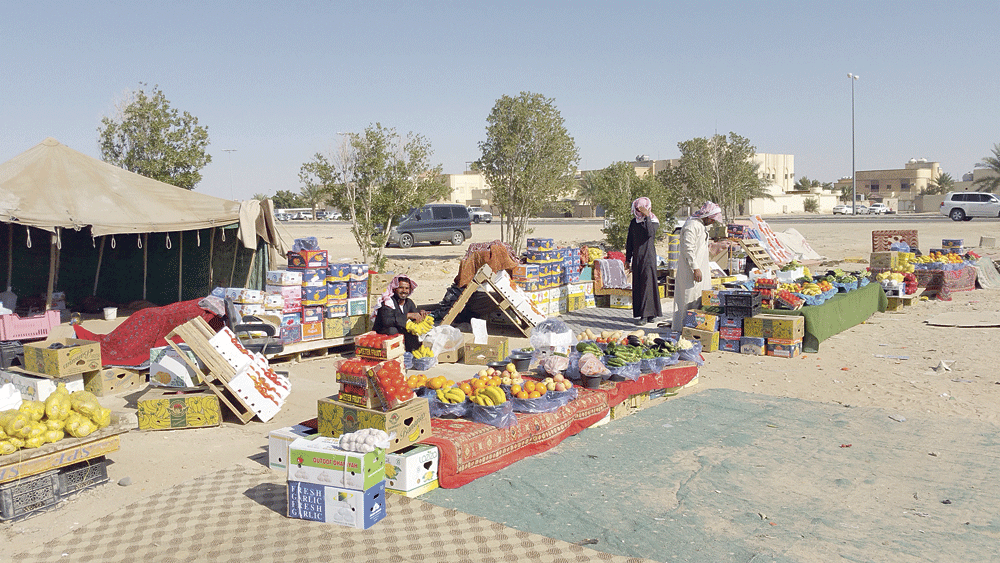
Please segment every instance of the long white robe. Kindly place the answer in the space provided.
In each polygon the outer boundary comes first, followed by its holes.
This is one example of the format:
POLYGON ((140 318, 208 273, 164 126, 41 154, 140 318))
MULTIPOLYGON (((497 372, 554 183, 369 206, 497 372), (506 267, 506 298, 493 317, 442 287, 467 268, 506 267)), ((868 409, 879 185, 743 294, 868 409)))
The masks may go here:
POLYGON ((711 289, 711 277, 708 239, 708 231, 701 219, 689 218, 685 223, 680 233, 679 250, 674 286, 674 309, 672 321, 672 331, 681 331, 687 310, 699 308, 703 290, 711 289), (700 269, 702 276, 702 282, 694 282, 693 275, 693 269, 700 269))

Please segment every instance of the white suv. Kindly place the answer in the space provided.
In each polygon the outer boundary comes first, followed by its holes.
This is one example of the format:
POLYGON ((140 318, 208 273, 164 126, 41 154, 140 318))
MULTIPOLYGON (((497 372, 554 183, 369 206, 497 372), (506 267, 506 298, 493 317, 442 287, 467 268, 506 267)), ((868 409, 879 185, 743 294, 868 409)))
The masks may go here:
POLYGON ((468 211, 474 223, 478 223, 482 222, 491 223, 493 217, 491 213, 479 207, 468 207, 468 211))
POLYGON ((939 212, 955 221, 969 221, 974 217, 1000 217, 1000 200, 995 194, 979 192, 951 192, 946 195, 939 208, 939 212))
POLYGON ((873 203, 868 209, 868 214, 893 214, 896 212, 890 208, 886 205, 882 203, 873 203))

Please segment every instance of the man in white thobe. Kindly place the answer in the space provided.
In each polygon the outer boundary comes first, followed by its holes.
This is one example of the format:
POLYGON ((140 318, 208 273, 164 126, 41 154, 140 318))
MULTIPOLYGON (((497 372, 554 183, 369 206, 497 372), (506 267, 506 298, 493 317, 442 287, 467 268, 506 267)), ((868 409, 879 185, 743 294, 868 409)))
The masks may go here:
POLYGON ((721 218, 721 208, 716 204, 709 201, 687 219, 679 236, 679 255, 674 285, 674 309, 672 321, 672 331, 682 331, 687 310, 699 308, 703 290, 711 290, 711 272, 709 264, 709 239, 707 227, 721 218))

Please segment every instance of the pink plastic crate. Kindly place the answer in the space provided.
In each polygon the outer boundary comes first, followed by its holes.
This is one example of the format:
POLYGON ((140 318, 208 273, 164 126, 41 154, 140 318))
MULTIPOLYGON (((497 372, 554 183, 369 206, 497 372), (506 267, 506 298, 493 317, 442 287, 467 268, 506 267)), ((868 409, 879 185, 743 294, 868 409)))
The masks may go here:
POLYGON ((60 324, 60 310, 48 310, 43 314, 30 317, 22 318, 15 314, 5 315, 0 316, 0 340, 22 340, 41 339, 47 337, 53 327, 60 324))

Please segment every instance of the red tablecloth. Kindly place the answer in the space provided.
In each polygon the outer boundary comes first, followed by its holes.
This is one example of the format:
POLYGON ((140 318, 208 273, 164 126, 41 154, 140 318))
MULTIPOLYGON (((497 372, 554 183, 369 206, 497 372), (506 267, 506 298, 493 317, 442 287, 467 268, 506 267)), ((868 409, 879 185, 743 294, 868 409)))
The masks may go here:
POLYGON ((971 291, 975 289, 977 273, 975 267, 967 266, 959 270, 918 270, 914 272, 917 278, 918 286, 932 292, 936 290, 938 299, 947 301, 951 301, 951 293, 961 291, 971 291))
POLYGON ((630 396, 658 389, 670 389, 684 386, 698 375, 698 367, 690 362, 683 362, 657 373, 643 375, 636 381, 623 381, 594 390, 578 387, 580 397, 554 412, 538 414, 516 414, 518 424, 508 429, 499 429, 492 426, 463 419, 432 419, 433 435, 424 442, 438 447, 440 453, 438 469, 439 485, 444 488, 458 488, 477 478, 497 471, 523 458, 549 450, 568 437, 576 434, 602 419, 613 405, 617 405, 630 396))

